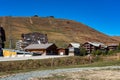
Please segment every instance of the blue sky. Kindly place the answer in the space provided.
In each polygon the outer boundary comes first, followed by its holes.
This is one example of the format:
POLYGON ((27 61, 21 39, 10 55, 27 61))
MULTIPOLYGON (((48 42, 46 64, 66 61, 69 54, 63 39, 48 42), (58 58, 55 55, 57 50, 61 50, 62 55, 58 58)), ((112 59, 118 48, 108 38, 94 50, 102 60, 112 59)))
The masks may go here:
POLYGON ((36 14, 43 17, 48 16, 55 16, 57 18, 62 18, 67 19, 74 20, 78 22, 81 22, 101 32, 111 36, 120 36, 120 30, 119 32, 120 26, 120 0, 0 0, 0 16, 32 16, 36 14))

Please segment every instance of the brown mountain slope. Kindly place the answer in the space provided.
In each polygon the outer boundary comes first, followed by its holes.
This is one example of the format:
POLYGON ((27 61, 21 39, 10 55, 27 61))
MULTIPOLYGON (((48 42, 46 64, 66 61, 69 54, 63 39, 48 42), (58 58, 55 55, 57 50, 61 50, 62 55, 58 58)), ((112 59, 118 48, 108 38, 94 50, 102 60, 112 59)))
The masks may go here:
POLYGON ((120 42, 120 36, 114 36, 110 37, 120 42))
POLYGON ((77 42, 82 43, 88 41, 96 41, 106 43, 117 43, 118 41, 109 37, 109 36, 103 34, 85 25, 78 22, 77 22, 70 20, 58 19, 47 17, 48 18, 34 17, 0 17, 0 24, 2 24, 6 32, 7 38, 6 44, 8 44, 10 40, 10 39, 14 41, 11 42, 14 42, 19 39, 21 38, 21 34, 23 33, 34 32, 40 32, 48 34, 48 36, 49 42, 53 42, 57 43, 57 45, 65 46, 66 43, 73 42, 77 42), (62 43, 64 44, 61 44, 62 43))

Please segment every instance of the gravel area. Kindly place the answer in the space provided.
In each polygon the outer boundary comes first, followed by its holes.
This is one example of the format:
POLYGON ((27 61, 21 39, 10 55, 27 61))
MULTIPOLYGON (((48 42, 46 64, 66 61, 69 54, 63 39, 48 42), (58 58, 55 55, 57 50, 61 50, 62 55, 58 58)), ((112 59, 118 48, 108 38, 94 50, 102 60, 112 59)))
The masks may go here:
POLYGON ((77 72, 84 71, 97 70, 105 70, 109 69, 107 70, 112 69, 120 69, 120 66, 109 66, 105 67, 93 67, 79 68, 74 68, 62 69, 48 70, 34 71, 24 73, 20 73, 6 76, 2 76, 1 75, 0 80, 31 80, 32 78, 39 77, 48 77, 52 76, 52 74, 64 73, 69 72, 77 72))

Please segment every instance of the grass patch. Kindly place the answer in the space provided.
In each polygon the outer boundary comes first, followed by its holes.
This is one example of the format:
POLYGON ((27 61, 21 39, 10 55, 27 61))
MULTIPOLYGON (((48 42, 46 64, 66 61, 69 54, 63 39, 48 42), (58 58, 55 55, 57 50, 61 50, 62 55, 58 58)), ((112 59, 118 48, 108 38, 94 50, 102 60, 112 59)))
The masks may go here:
POLYGON ((32 59, 28 60, 16 61, 10 61, 0 62, 0 74, 5 73, 11 73, 22 72, 23 70, 23 72, 35 70, 51 69, 53 69, 57 67, 68 66, 77 65, 85 63, 86 64, 90 62, 82 57, 65 57, 63 58, 59 58, 47 59, 33 60, 32 59))
MULTIPOLYGON (((58 75, 54 75, 51 77, 39 78, 36 79, 39 80, 75 80, 71 78, 67 78, 67 76, 58 75)), ((89 79, 81 78, 77 78, 77 80, 87 80, 89 79)))
POLYGON ((36 78, 39 80, 63 80, 67 78, 67 76, 59 75, 54 74, 50 77, 40 78, 36 78))
POLYGON ((116 60, 114 61, 100 61, 89 64, 81 65, 81 67, 98 67, 111 66, 119 66, 120 65, 120 61, 116 60))
POLYGON ((17 61, 1 62, 0 63, 0 75, 12 74, 17 73, 27 72, 31 71, 40 70, 55 69, 64 68, 73 68, 88 67, 97 67, 110 66, 114 66, 112 65, 119 66, 120 64, 120 60, 115 60, 109 61, 111 60, 105 60, 105 61, 100 58, 95 59, 95 57, 92 63, 84 57, 76 56, 73 57, 69 57, 59 58, 48 59, 34 60, 30 59, 30 60, 17 61))

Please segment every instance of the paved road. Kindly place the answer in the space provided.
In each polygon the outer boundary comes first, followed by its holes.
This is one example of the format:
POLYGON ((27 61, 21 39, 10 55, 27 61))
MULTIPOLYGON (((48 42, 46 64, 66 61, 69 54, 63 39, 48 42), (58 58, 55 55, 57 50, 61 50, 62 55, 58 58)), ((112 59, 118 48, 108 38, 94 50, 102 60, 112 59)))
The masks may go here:
POLYGON ((0 80, 29 80, 36 77, 47 77, 53 75, 51 74, 56 74, 60 73, 69 72, 69 73, 72 72, 84 71, 93 70, 99 70, 112 69, 120 69, 120 66, 109 66, 105 67, 93 67, 79 68, 74 68, 62 69, 48 70, 34 71, 23 73, 16 74, 3 77, 0 78, 0 80))
POLYGON ((26 57, 28 56, 24 57, 0 57, 0 61, 10 61, 23 60, 36 59, 40 59, 53 58, 66 57, 68 56, 32 56, 26 57))

